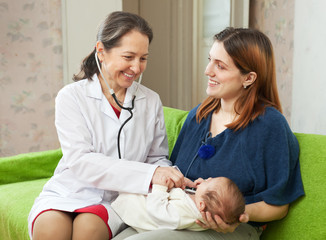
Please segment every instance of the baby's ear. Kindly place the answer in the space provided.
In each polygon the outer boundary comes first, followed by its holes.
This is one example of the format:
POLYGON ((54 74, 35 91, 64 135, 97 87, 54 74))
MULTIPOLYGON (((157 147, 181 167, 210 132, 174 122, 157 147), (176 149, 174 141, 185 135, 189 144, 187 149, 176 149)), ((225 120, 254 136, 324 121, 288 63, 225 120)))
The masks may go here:
POLYGON ((206 205, 204 201, 203 200, 199 201, 199 202, 197 206, 200 212, 201 211, 205 211, 206 205))

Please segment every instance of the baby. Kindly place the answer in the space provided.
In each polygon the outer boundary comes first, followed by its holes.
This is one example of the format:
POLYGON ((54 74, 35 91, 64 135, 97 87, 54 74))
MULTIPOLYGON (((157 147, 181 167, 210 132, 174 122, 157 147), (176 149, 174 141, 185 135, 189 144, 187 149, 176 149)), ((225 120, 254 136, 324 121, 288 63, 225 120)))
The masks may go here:
POLYGON ((117 213, 125 223, 140 232, 149 230, 164 229, 186 229, 194 231, 201 231, 206 230, 195 223, 197 219, 202 220, 200 211, 208 211, 213 215, 219 215, 226 223, 231 224, 239 222, 239 216, 245 211, 245 199, 235 183, 229 179, 224 177, 218 177, 214 178, 209 178, 205 180, 200 178, 195 181, 197 188, 194 194, 188 193, 180 188, 172 188, 169 192, 167 187, 169 182, 165 179, 159 184, 153 184, 152 188, 152 192, 147 195, 125 193, 121 193, 111 206, 117 213))

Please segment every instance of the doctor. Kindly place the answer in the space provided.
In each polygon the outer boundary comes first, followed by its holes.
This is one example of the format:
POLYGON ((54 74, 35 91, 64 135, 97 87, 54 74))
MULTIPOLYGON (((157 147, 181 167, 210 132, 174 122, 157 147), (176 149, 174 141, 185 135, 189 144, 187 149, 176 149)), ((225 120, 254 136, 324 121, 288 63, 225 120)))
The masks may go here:
POLYGON ((118 191, 144 194, 148 193, 151 184, 163 177, 171 179, 171 187, 185 187, 184 179, 182 173, 171 167, 168 159, 168 147, 162 107, 158 94, 136 82, 146 67, 148 55, 148 48, 153 36, 152 31, 145 20, 134 14, 122 12, 114 12, 107 17, 99 27, 95 49, 83 60, 80 73, 74 76, 75 83, 65 86, 58 94, 56 101, 56 113, 55 122, 63 156, 56 169, 53 176, 47 183, 33 205, 29 217, 29 232, 31 239, 110 239, 126 226, 110 207, 110 203, 117 197, 118 191))

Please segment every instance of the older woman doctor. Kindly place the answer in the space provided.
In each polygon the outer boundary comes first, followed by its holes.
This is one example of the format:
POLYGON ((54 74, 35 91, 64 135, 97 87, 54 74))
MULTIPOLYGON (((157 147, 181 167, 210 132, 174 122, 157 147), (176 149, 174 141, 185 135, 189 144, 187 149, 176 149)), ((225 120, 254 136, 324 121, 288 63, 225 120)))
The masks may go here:
POLYGON ((149 44, 152 39, 152 31, 145 20, 136 15, 123 12, 114 12, 107 17, 98 29, 96 48, 84 59, 79 75, 74 76, 75 82, 64 87, 58 94, 56 101, 56 115, 55 122, 63 154, 52 178, 48 181, 40 195, 35 201, 29 216, 29 232, 32 239, 110 239, 124 227, 123 222, 111 208, 110 204, 116 197, 119 191, 144 194, 148 193, 151 183, 164 176, 172 180, 171 186, 184 187, 183 174, 171 167, 157 167, 171 165, 167 159, 168 149, 162 106, 159 95, 136 82, 146 68, 149 44))

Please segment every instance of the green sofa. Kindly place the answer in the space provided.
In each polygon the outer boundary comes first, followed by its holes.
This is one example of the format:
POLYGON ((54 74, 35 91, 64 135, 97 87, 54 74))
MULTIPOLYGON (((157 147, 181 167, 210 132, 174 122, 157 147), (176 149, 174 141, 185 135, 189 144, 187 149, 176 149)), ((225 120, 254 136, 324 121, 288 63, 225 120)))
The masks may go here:
MULTIPOLYGON (((300 159, 302 175, 306 196, 302 197, 292 204, 288 215, 284 219, 270 223, 264 232, 261 239, 266 240, 301 240, 326 239, 326 190, 324 181, 326 181, 326 136, 320 135, 296 133, 300 146, 300 159)), ((61 149, 41 152, 22 154, 11 157, 0 158, 0 240, 22 240, 29 239, 27 229, 27 217, 34 200, 41 191, 43 186, 52 174, 56 166, 62 155, 61 149)), ((164 112, 169 143, 170 153, 177 138, 178 134, 187 115, 186 111, 179 110, 165 107, 164 112)))

